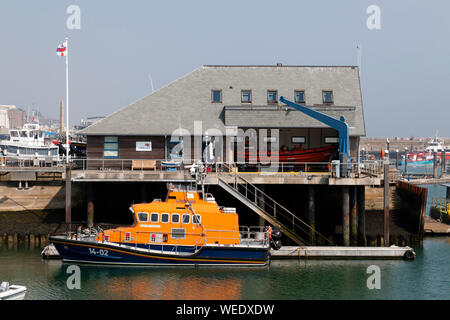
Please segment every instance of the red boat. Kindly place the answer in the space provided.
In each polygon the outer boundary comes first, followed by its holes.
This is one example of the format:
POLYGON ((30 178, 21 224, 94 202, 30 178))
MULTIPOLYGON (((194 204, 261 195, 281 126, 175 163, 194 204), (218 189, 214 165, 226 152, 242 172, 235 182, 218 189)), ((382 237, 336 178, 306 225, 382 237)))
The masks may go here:
MULTIPOLYGON (((300 146, 293 150, 280 150, 278 156, 279 162, 303 163, 310 162, 329 162, 333 156, 335 156, 338 150, 337 146, 332 145, 332 146, 308 149, 304 149, 300 146)), ((248 149, 245 153, 245 161, 247 162, 252 161, 265 162, 273 161, 270 150, 267 152, 267 156, 264 155, 257 157, 257 151, 248 151, 248 149)), ((242 158, 242 153, 237 152, 238 160, 242 158)))

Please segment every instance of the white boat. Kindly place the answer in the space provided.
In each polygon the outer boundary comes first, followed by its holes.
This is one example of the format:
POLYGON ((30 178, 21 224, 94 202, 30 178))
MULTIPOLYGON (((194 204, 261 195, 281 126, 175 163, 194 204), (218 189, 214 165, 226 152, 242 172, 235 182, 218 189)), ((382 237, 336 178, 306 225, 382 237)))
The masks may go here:
POLYGON ((26 297, 25 296, 27 288, 25 286, 15 285, 11 285, 7 282, 2 282, 0 286, 0 300, 22 300, 26 297))
POLYGON ((0 147, 4 156, 12 160, 32 160, 36 159, 43 160, 48 160, 50 157, 52 161, 58 161, 58 155, 59 147, 51 143, 47 143, 45 140, 45 133, 40 129, 39 124, 25 124, 22 129, 13 129, 9 130, 9 135, 8 139, 0 141, 0 147))

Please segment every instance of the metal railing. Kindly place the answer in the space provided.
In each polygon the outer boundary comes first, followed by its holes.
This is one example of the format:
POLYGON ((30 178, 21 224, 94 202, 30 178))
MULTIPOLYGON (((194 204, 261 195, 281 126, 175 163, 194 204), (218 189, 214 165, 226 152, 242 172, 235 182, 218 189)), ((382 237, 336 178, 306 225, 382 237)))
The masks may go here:
POLYGON ((234 184, 233 188, 259 208, 265 212, 277 221, 283 226, 297 235, 297 237, 305 243, 309 242, 300 236, 300 234, 309 236, 312 243, 318 240, 327 243, 332 244, 332 242, 286 208, 252 184, 238 174, 234 174, 234 184), (264 203, 264 207, 260 206, 260 203, 264 203))

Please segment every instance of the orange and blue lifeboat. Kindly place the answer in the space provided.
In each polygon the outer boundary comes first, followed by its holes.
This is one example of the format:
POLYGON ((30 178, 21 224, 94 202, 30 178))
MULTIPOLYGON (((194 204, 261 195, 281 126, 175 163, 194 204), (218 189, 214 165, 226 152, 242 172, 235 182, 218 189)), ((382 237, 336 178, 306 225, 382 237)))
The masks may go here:
POLYGON ((173 188, 169 190, 166 201, 156 200, 150 203, 136 204, 130 208, 135 222, 131 225, 107 230, 89 229, 67 234, 50 236, 51 241, 64 261, 83 263, 131 265, 230 265, 263 266, 268 263, 270 255, 270 228, 260 227, 239 227, 238 216, 235 209, 219 207, 213 197, 209 194, 202 198, 199 192, 173 188))

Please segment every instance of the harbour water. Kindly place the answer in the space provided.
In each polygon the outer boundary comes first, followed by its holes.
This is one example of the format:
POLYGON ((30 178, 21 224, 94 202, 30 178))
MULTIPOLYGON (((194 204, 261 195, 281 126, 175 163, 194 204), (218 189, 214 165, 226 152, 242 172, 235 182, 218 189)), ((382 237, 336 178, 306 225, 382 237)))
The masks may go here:
MULTIPOLYGON (((418 257, 413 261, 399 260, 347 260, 343 261, 317 260, 272 260, 269 266, 261 268, 179 268, 118 267, 79 265, 81 289, 69 289, 67 284, 72 274, 66 272, 70 265, 57 260, 43 260, 40 255, 40 249, 18 248, 0 248, 0 281, 28 286, 26 299, 33 300, 136 300, 140 299, 161 300, 248 300, 333 299, 385 299, 389 300, 406 299, 420 299, 431 300, 448 299, 450 292, 450 237, 438 238, 424 238, 423 247, 414 248, 418 257), (372 273, 368 273, 368 268, 373 265, 378 266, 380 271, 380 289, 369 289, 367 282, 372 273)), ((445 188, 438 185, 428 185, 428 207, 432 196, 445 196, 445 188)))
POLYGON ((212 299, 221 300, 322 299, 448 299, 450 292, 450 270, 447 265, 450 260, 450 238, 429 238, 425 240, 422 248, 416 248, 417 257, 414 261, 398 260, 357 260, 335 261, 273 260, 269 267, 257 268, 156 268, 112 267, 80 265, 80 289, 69 289, 67 285, 71 275, 67 270, 70 265, 56 260, 41 260, 40 250, 21 248, 1 249, 0 254, 0 278, 15 284, 25 285, 28 289, 26 299, 37 300, 96 300, 100 299, 129 300, 145 299, 156 300, 203 300, 212 299), (371 264, 380 267, 380 289, 368 289, 367 282, 371 274, 366 272, 371 264))

